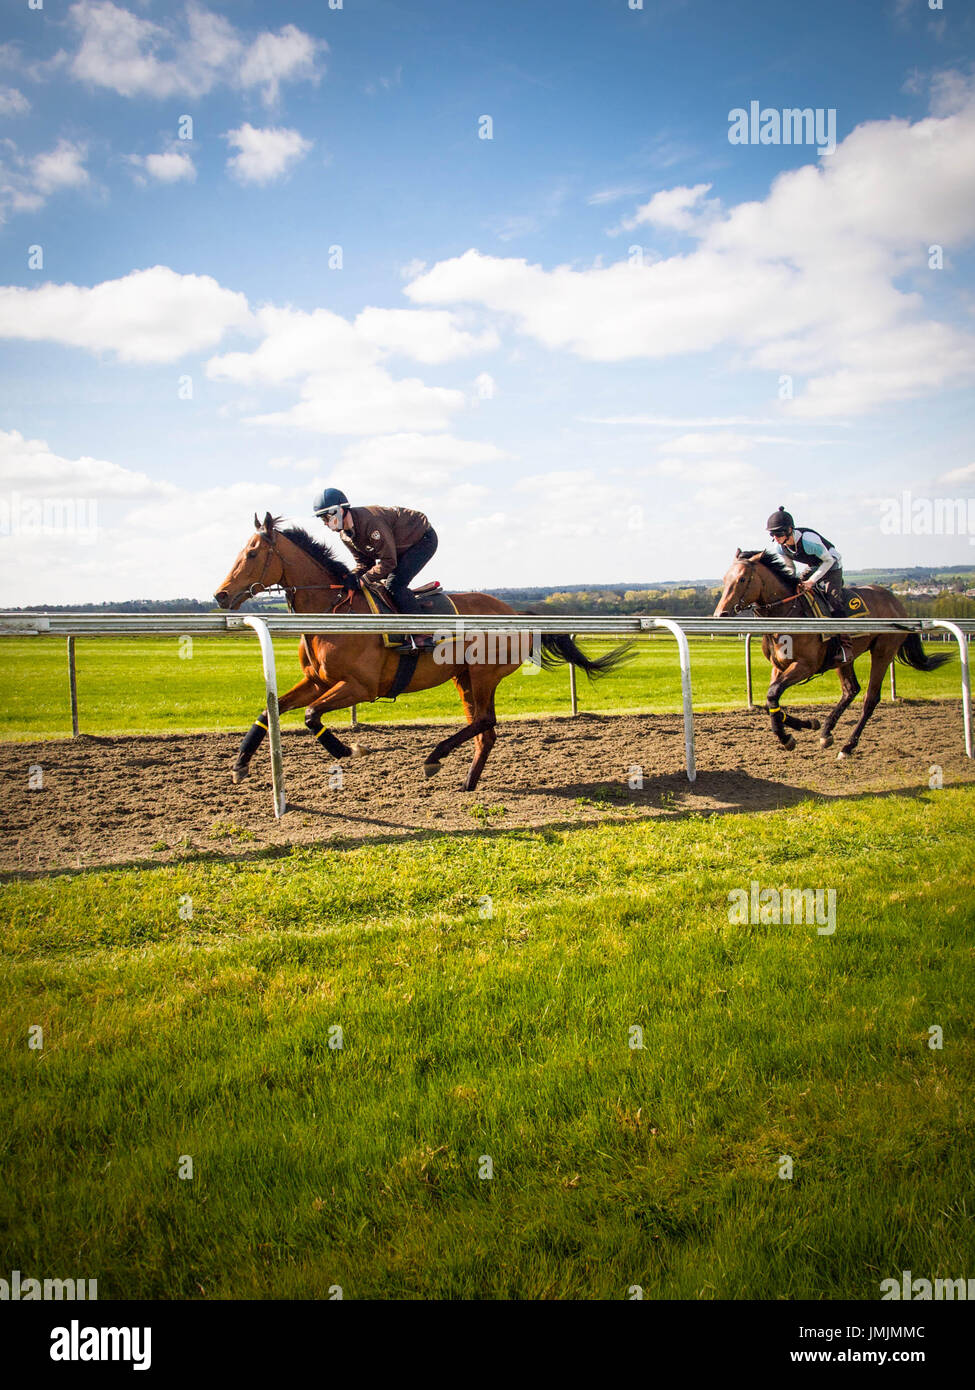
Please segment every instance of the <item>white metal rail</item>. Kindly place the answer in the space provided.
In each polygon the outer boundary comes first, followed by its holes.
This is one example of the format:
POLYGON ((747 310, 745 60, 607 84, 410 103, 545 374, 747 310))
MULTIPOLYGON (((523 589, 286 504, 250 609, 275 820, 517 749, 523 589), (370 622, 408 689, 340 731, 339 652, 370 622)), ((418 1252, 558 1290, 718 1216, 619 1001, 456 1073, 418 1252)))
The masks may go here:
POLYGON ((272 634, 430 633, 456 641, 479 633, 630 636, 662 629, 670 632, 677 642, 681 674, 687 780, 696 780, 692 682, 688 636, 743 635, 745 640, 747 694, 751 705, 750 636, 767 634, 912 632, 924 635, 943 630, 957 641, 960 657, 964 733, 967 756, 973 757, 969 639, 975 628, 975 620, 949 621, 923 618, 793 619, 762 620, 740 617, 721 618, 688 616, 662 617, 636 615, 594 616, 487 615, 453 619, 438 616, 304 615, 229 613, 187 614, 46 614, 0 613, 0 636, 67 636, 73 734, 78 732, 75 662, 75 639, 80 636, 217 634, 252 629, 259 639, 265 680, 275 816, 282 816, 286 808, 276 675, 272 634))

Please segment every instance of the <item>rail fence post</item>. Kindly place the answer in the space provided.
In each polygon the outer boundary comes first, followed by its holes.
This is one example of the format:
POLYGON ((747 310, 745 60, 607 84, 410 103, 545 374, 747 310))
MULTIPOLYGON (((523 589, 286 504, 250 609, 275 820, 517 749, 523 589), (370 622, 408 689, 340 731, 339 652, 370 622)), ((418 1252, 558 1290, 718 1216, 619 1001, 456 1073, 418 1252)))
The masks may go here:
POLYGON ((751 656, 750 646, 752 634, 747 632, 744 636, 745 663, 746 675, 746 687, 747 705, 750 711, 754 707, 752 679, 751 656))
POLYGON ((68 669, 72 730, 72 736, 77 737, 79 732, 77 693, 75 647, 75 636, 67 636, 67 647, 68 669))
POLYGON ((891 662, 889 670, 890 672, 890 698, 891 702, 896 702, 897 698, 896 683, 896 671, 895 667, 896 661, 896 656, 891 662))
POLYGON ((954 623, 946 620, 929 620, 933 626, 943 629, 949 634, 953 635, 958 643, 962 675, 962 705, 966 753, 969 758, 973 758, 973 743, 971 697, 971 683, 968 642, 967 636, 961 628, 954 623))
POLYGON ((267 624, 259 617, 249 614, 243 616, 243 622, 254 630, 260 643, 266 687, 268 720, 268 733, 272 771, 272 787, 275 818, 281 818, 286 810, 283 764, 280 730, 275 661, 273 645, 267 624))
POLYGON ((686 766, 688 781, 692 783, 696 780, 695 740, 690 658, 689 646, 686 635, 677 622, 663 618, 641 619, 641 627, 647 621, 651 627, 665 628, 670 631, 677 641, 679 653, 681 674, 686 766))

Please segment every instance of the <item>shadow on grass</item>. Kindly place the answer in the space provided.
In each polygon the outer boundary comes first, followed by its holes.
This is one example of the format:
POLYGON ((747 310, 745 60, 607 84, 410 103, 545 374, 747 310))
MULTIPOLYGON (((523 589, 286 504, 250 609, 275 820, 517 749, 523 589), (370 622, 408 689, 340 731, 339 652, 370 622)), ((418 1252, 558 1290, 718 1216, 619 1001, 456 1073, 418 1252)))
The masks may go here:
MULTIPOLYGON (((541 837, 604 826, 622 828, 653 820, 676 821, 790 809, 810 800, 841 803, 865 800, 914 799, 929 793, 927 785, 851 793, 825 793, 750 776, 745 773, 718 772, 707 774, 707 791, 699 784, 689 784, 682 773, 649 778, 641 790, 620 792, 620 787, 606 782, 584 783, 548 790, 548 794, 577 803, 581 810, 614 811, 618 814, 523 824, 480 824, 469 827, 419 827, 374 817, 339 813, 289 800, 287 810, 326 818, 350 826, 375 827, 379 834, 341 834, 341 824, 327 837, 231 851, 229 847, 192 851, 167 859, 141 857, 88 866, 0 871, 0 882, 39 879, 74 878, 126 870, 171 869, 187 865, 260 862, 320 851, 349 851, 374 846, 412 844, 444 839, 541 837), (725 797, 725 805, 700 807, 694 804, 695 796, 725 797)), ((972 787, 970 781, 945 782, 945 789, 972 787)), ((509 801, 531 793, 511 792, 505 794, 509 801)))

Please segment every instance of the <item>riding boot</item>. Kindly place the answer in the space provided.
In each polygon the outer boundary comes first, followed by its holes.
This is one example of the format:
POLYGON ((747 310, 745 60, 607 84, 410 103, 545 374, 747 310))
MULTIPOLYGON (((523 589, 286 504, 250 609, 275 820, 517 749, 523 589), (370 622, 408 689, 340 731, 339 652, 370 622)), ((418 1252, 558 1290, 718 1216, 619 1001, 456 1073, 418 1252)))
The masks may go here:
MULTIPOLYGON (((842 618, 847 616, 845 604, 842 595, 842 574, 835 567, 824 576, 818 587, 832 617, 842 618)), ((849 634, 838 635, 837 664, 845 664, 853 659, 853 637, 849 634)))
MULTIPOLYGON (((392 575, 387 584, 387 590, 398 612, 402 614, 417 614, 422 612, 409 587, 409 581, 401 581, 398 575, 392 575)), ((405 638, 406 645, 414 652, 430 651, 437 645, 433 634, 412 634, 405 638)))

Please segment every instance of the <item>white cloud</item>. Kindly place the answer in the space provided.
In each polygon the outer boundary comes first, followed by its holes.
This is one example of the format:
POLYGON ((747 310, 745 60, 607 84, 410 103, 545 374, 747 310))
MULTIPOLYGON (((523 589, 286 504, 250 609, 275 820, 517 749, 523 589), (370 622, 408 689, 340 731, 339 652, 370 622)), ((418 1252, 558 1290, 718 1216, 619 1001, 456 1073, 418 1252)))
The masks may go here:
POLYGON ((90 179, 84 165, 86 146, 62 139, 52 151, 41 154, 32 161, 32 184, 40 195, 46 196, 63 188, 83 187, 90 179))
POLYGON ((717 214, 720 204, 715 200, 710 200, 703 197, 713 186, 709 183, 703 183, 691 187, 681 186, 658 192, 631 217, 623 219, 621 226, 627 230, 643 225, 681 231, 699 229, 705 221, 717 214))
POLYGON ((126 97, 145 96, 164 99, 176 96, 202 97, 221 84, 246 90, 259 88, 265 104, 274 105, 283 81, 317 80, 320 72, 318 58, 328 47, 290 24, 275 34, 267 30, 248 43, 228 20, 196 4, 187 5, 182 28, 173 18, 159 24, 105 0, 80 0, 69 9, 69 18, 79 34, 79 45, 69 64, 75 78, 126 97))
POLYGON ((388 352, 401 354, 428 364, 442 363, 477 352, 497 349, 500 341, 497 333, 492 329, 476 335, 463 331, 456 326, 453 315, 446 311, 387 309, 367 307, 356 318, 354 326, 364 340, 388 352))
MULTIPOLYGON (((975 239, 975 86, 955 81, 939 89, 951 112, 912 123, 898 119, 865 123, 852 131, 829 159, 784 173, 775 180, 766 198, 717 212, 712 208, 686 228, 698 243, 692 251, 640 266, 623 261, 602 269, 544 268, 521 259, 487 256, 474 249, 434 266, 405 287, 413 303, 443 306, 475 303, 503 316, 543 345, 595 362, 666 358, 718 349, 734 353, 734 365, 803 378, 783 416, 814 417, 861 413, 975 377, 975 337, 958 327, 925 318, 922 292, 902 289, 899 280, 910 271, 923 286, 929 242, 962 247, 975 239)), ((659 193, 636 214, 649 224, 678 229, 700 206, 706 184, 659 193)))
POLYGON ((297 428, 327 434, 372 434, 400 431, 436 432, 447 428, 451 415, 464 405, 463 395, 460 391, 428 386, 416 378, 395 379, 378 367, 359 371, 337 371, 324 375, 309 375, 301 385, 301 401, 286 410, 246 417, 246 422, 260 425, 297 428))
POLYGON ((42 440, 24 438, 18 431, 0 432, 0 525, 5 563, 0 573, 0 605, 117 601, 134 598, 208 597, 217 589, 252 532, 253 512, 305 515, 309 502, 307 484, 287 488, 267 480, 239 481, 195 490, 156 480, 103 459, 60 457, 42 440))
POLYGON ((951 470, 939 476, 937 482, 954 482, 975 483, 975 461, 973 463, 951 470))
POLYGON ((448 429, 451 416, 466 404, 463 392, 428 385, 416 378, 396 379, 383 367, 383 356, 395 352, 425 362, 441 362, 495 345, 494 333, 478 338, 459 329, 451 314, 422 311, 366 309, 353 323, 323 308, 310 313, 267 306, 255 316, 264 338, 254 351, 229 353, 212 358, 207 365, 208 377, 248 386, 298 384, 301 400, 288 409, 248 416, 248 423, 297 428, 331 434, 434 433, 448 429))
MULTIPOLYGON (((333 478, 352 480, 362 502, 367 502, 366 492, 377 492, 409 486, 412 491, 445 489, 457 472, 474 467, 484 468, 507 459, 509 455, 493 444, 459 439, 449 434, 432 435, 404 432, 356 441, 345 450, 333 472, 333 478)), ((481 495, 478 484, 459 485, 473 488, 481 495)), ((347 492, 352 483, 348 481, 347 492)))
POLYGON ((190 155, 184 151, 173 150, 143 156, 130 156, 130 164, 143 171, 151 178, 160 183, 174 183, 182 181, 196 181, 196 168, 190 155))
POLYGON ((253 352, 236 352, 213 358, 207 363, 207 373, 212 379, 233 381, 245 385, 261 384, 278 385, 312 373, 347 370, 370 366, 378 357, 376 350, 359 337, 352 323, 324 308, 307 313, 286 308, 268 306, 258 311, 256 320, 264 339, 253 352))
POLYGON ((227 168, 239 182, 263 185, 282 177, 312 148, 313 141, 305 140, 297 130, 274 127, 256 128, 245 122, 241 127, 226 133, 225 139, 240 152, 227 160, 227 168))
POLYGON ((240 82, 245 88, 260 86, 265 104, 272 106, 277 104, 281 82, 303 79, 317 80, 316 55, 319 43, 290 23, 277 34, 264 32, 255 40, 245 57, 240 70, 240 82))
POLYGON ((61 138, 53 149, 30 158, 21 154, 13 141, 8 138, 1 143, 6 151, 5 161, 0 161, 0 222, 11 212, 35 211, 41 207, 49 196, 65 189, 85 187, 91 181, 84 165, 87 152, 85 145, 61 138))
POLYGON ((621 186, 598 191, 590 195, 586 200, 587 204, 591 206, 600 206, 622 200, 623 198, 635 196, 639 191, 638 187, 630 186, 621 186))
POLYGON ((113 351, 124 362, 171 362, 188 353, 211 348, 230 328, 247 329, 252 321, 244 295, 224 289, 210 276, 180 275, 166 266, 157 266, 91 287, 48 283, 35 289, 0 287, 0 337, 37 341, 53 341, 98 352, 113 351))
POLYGON ((8 87, 0 87, 0 116, 6 117, 19 115, 27 113, 30 109, 31 104, 19 89, 8 87))
POLYGON ((25 438, 17 431, 0 431, 0 486, 32 496, 53 497, 134 499, 144 497, 166 497, 177 491, 171 484, 155 482, 144 474, 132 471, 110 462, 89 457, 67 459, 54 454, 45 441, 25 438))

